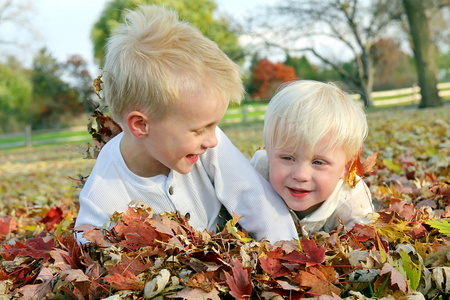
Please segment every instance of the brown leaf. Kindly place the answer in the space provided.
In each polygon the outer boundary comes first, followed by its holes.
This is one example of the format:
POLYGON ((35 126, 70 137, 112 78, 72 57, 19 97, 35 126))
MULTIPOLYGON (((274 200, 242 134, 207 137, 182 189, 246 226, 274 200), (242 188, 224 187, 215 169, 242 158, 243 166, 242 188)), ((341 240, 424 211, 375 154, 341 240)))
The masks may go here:
POLYGON ((199 288, 209 293, 210 292, 214 289, 214 283, 211 282, 205 274, 197 273, 196 272, 193 276, 189 277, 189 280, 187 286, 194 288, 199 288))
POLYGON ((100 92, 102 89, 100 84, 104 82, 101 80, 102 75, 99 76, 93 80, 93 84, 90 88, 95 92, 99 99, 101 99, 100 92))
POLYGON ((51 271, 47 268, 42 268, 37 278, 38 281, 42 281, 42 283, 38 284, 31 285, 27 285, 17 290, 23 295, 20 299, 38 300, 44 297, 52 291, 51 281, 54 277, 51 271))
POLYGON ((172 295, 166 296, 169 298, 180 298, 192 300, 203 300, 205 299, 220 300, 219 293, 216 288, 214 288, 209 292, 202 290, 204 289, 187 287, 182 290, 172 295))

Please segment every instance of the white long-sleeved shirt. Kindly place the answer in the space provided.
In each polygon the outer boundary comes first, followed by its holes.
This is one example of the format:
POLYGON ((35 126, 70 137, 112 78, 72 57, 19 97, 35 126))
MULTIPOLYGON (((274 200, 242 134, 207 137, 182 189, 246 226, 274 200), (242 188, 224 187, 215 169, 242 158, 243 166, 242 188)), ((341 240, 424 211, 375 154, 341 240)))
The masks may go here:
MULTIPOLYGON (((339 217, 348 230, 356 223, 367 223, 371 220, 368 214, 373 213, 373 209, 370 192, 366 184, 361 179, 353 189, 340 178, 333 192, 322 204, 317 210, 301 219, 298 218, 294 211, 291 210, 291 215, 294 221, 303 230, 302 234, 312 235, 320 231, 324 231, 329 232, 339 224, 339 217)), ((255 169, 268 180, 270 180, 269 173, 269 167, 268 158, 266 150, 257 150, 250 161, 255 169)))
MULTIPOLYGON (((162 175, 146 178, 138 176, 130 171, 126 165, 120 151, 120 143, 123 133, 110 140, 102 149, 97 159, 96 163, 79 196, 80 208, 75 226, 89 224, 100 227, 105 224, 115 212, 125 212, 128 208, 129 201, 135 200, 147 204, 157 213, 177 210, 182 214, 190 214, 190 225, 197 230, 204 230, 215 231, 222 205, 230 212, 244 217, 238 223, 258 240, 264 238, 272 242, 297 238, 296 229, 287 207, 283 201, 274 190, 268 181, 255 171, 243 154, 236 148, 221 130, 217 127, 216 134, 219 144, 214 148, 209 148, 194 165, 192 171, 184 175, 172 170, 168 176, 162 175)), ((85 240, 79 235, 78 240, 85 243, 85 240)))

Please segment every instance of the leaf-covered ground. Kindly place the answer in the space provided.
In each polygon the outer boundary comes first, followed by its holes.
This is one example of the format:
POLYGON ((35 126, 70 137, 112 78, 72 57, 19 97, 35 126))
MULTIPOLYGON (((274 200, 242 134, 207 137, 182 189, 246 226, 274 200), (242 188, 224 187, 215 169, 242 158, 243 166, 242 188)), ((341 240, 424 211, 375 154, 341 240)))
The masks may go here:
MULTIPOLYGON (((379 211, 375 221, 368 225, 357 225, 349 233, 341 225, 331 232, 318 234, 312 238, 272 245, 265 241, 248 240, 246 233, 235 226, 237 216, 219 233, 195 232, 184 217, 173 213, 154 215, 149 208, 137 205, 126 213, 113 216, 116 226, 110 230, 98 230, 88 226, 83 228, 93 245, 80 247, 73 239, 73 221, 76 216, 79 190, 73 187, 80 184, 78 174, 88 175, 95 161, 85 159, 75 149, 85 145, 51 146, 0 152, 0 299, 142 299, 146 298, 225 299, 295 299, 317 297, 332 299, 365 299, 369 298, 416 299, 446 299, 450 290, 450 122, 450 107, 423 110, 409 109, 392 109, 368 114, 370 131, 362 157, 379 151, 376 167, 366 178, 379 211)), ((222 127, 230 138, 248 158, 261 144, 261 122, 249 125, 222 127)))

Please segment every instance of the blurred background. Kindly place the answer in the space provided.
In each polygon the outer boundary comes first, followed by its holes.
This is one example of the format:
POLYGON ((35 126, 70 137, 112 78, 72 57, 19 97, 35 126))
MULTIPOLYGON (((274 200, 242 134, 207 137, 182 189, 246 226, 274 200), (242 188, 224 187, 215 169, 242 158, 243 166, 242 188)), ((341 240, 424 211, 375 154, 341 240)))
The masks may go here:
POLYGON ((353 94, 369 111, 374 105, 374 92, 419 87, 420 99, 416 104, 418 108, 434 107, 446 104, 450 97, 444 96, 450 88, 446 83, 450 82, 450 0, 414 1, 369 0, 361 1, 339 0, 101 0, 0 0, 0 134, 19 132, 28 126, 33 130, 64 128, 86 124, 86 117, 92 110, 88 100, 99 101, 90 87, 94 78, 101 74, 104 42, 123 17, 123 10, 144 3, 161 4, 175 9, 181 17, 200 29, 202 33, 217 43, 222 50, 242 67, 247 94, 245 103, 267 102, 282 82, 298 79, 308 79, 339 82, 345 90, 353 94))

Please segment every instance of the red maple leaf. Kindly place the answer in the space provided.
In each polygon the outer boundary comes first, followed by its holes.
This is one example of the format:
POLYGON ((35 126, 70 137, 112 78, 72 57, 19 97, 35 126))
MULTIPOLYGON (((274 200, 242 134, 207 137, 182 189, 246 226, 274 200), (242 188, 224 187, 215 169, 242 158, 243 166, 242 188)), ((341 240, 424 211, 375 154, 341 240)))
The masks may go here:
POLYGON ((45 224, 46 224, 46 230, 50 231, 50 230, 54 228, 54 226, 59 224, 64 218, 62 209, 59 207, 54 208, 52 207, 47 213, 45 217, 38 222, 45 224))
POLYGON ((136 221, 129 223, 129 225, 119 224, 114 228, 122 240, 119 244, 129 249, 134 250, 147 246, 153 246, 161 244, 157 241, 161 241, 161 236, 150 224, 136 221))
MULTIPOLYGON (((34 237, 36 238, 31 238, 26 241, 26 243, 22 243, 17 240, 14 246, 6 244, 3 245, 4 249, 4 252, 10 254, 13 259, 17 256, 28 256, 35 259, 43 259, 46 263, 51 257, 50 252, 55 246, 54 237, 46 238, 47 242, 41 237, 34 237)), ((2 252, 2 256, 6 259, 3 255, 2 252)))
POLYGON ((325 258, 325 254, 326 250, 322 247, 318 247, 314 240, 302 239, 300 242, 302 247, 305 254, 303 254, 297 251, 293 251, 282 258, 285 260, 305 264, 308 266, 311 266, 319 264, 323 262, 325 258))
POLYGON ((237 258, 234 262, 235 266, 231 268, 233 276, 224 271, 226 277, 226 281, 231 290, 230 293, 232 296, 239 300, 245 299, 249 299, 251 295, 252 291, 252 285, 250 279, 250 274, 247 270, 243 269, 240 261, 237 258))
POLYGON ((274 277, 274 278, 287 275, 289 273, 285 267, 280 263, 280 259, 282 259, 284 255, 281 247, 279 247, 275 250, 271 251, 267 253, 267 258, 266 258, 262 256, 260 258, 260 263, 263 270, 267 273, 274 277))

